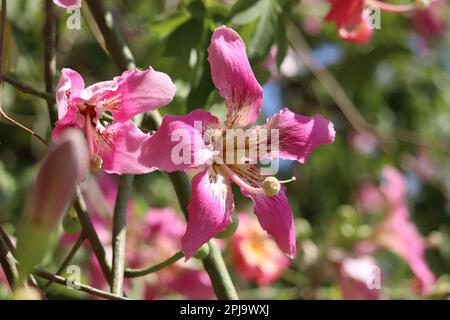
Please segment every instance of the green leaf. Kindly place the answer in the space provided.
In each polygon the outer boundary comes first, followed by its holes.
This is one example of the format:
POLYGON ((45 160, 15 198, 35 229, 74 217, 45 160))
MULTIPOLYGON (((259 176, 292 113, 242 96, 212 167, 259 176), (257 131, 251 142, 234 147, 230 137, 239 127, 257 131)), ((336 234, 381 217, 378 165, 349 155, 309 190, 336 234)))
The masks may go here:
MULTIPOLYGON (((249 6, 240 10, 233 12, 234 6, 229 16, 231 17, 230 24, 232 25, 239 26, 248 24, 258 19, 264 12, 265 7, 267 1, 265 0, 253 1, 255 0, 247 0, 245 1, 249 6)), ((242 8, 245 5, 241 5, 242 8)))
POLYGON ((198 20, 202 20, 204 19, 206 10, 203 1, 199 0, 195 0, 190 3, 189 3, 188 7, 187 7, 193 18, 198 20))
POLYGON ((189 112, 195 109, 202 108, 206 106, 210 93, 213 91, 214 87, 213 83, 211 79, 211 72, 209 63, 207 59, 205 58, 201 67, 201 75, 197 84, 193 86, 189 95, 186 102, 186 108, 188 112, 189 112))
POLYGON ((166 48, 165 53, 166 56, 173 56, 188 55, 193 47, 195 49, 201 40, 204 29, 204 25, 203 21, 192 18, 187 21, 183 23, 171 33, 167 40, 166 48))
POLYGON ((258 62, 262 61, 267 55, 274 41, 277 21, 277 16, 271 1, 269 0, 263 0, 264 5, 262 14, 256 26, 255 32, 250 40, 248 47, 248 53, 251 60, 258 62))

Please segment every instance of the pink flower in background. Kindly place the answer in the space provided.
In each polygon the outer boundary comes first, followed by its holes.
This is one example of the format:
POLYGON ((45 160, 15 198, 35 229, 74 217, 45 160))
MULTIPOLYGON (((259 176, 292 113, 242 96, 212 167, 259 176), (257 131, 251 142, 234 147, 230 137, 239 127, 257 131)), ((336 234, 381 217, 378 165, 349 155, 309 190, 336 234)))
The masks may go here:
POLYGON ((357 191, 355 202, 356 207, 363 213, 373 213, 385 209, 385 199, 383 195, 377 186, 371 183, 367 182, 361 185, 357 191))
POLYGON ((421 35, 427 45, 429 45, 430 41, 435 38, 439 38, 445 35, 447 31, 447 2, 442 0, 436 0, 438 1, 433 1, 428 9, 419 11, 413 16, 412 21, 412 25, 416 32, 421 35))
POLYGON ((329 21, 334 21, 338 30, 339 36, 343 39, 351 42, 364 44, 368 42, 372 35, 373 31, 369 23, 368 11, 365 4, 365 0, 329 0, 331 7, 325 19, 329 21))
POLYGON ((56 90, 56 97, 58 109, 58 120, 52 133, 53 139, 57 140, 59 136, 66 128, 75 127, 83 129, 88 144, 91 162, 91 168, 96 169, 103 168, 106 172, 121 174, 127 173, 134 174, 146 173, 154 170, 143 165, 136 160, 140 152, 140 146, 142 141, 149 136, 143 133, 131 120, 133 116, 143 112, 154 110, 171 102, 175 93, 175 86, 167 75, 150 68, 144 71, 135 69, 127 71, 110 81, 99 82, 86 88, 83 79, 76 71, 69 69, 63 69, 56 90), (100 121, 104 112, 109 112, 114 120, 111 124, 104 124, 100 121))
POLYGON ((230 224, 234 203, 231 187, 232 182, 236 183, 244 195, 251 198, 255 204, 254 210, 262 227, 273 237, 282 251, 292 258, 296 253, 293 216, 285 192, 285 188, 276 178, 263 176, 260 169, 256 166, 256 162, 263 158, 296 160, 302 163, 318 145, 332 143, 335 133, 332 123, 320 116, 309 117, 297 115, 286 108, 268 119, 264 125, 246 128, 258 119, 263 98, 263 90, 255 78, 246 54, 246 48, 241 38, 234 30, 223 26, 215 30, 208 50, 212 79, 225 101, 228 111, 224 127, 215 116, 206 111, 196 110, 185 116, 165 116, 159 130, 143 144, 141 159, 146 165, 166 172, 181 171, 202 167, 201 171, 192 179, 192 194, 188 208, 189 214, 188 225, 182 241, 182 248, 186 258, 190 258, 202 245, 230 224), (244 148, 245 154, 249 150, 262 150, 263 145, 269 146, 266 153, 255 159, 233 159, 229 161, 226 156, 227 149, 231 153, 229 144, 224 151, 222 143, 227 140, 227 135, 235 129, 245 129, 251 136, 250 142, 244 148), (175 162, 172 154, 181 144, 188 152, 187 157, 189 161, 175 162), (269 136, 259 133, 278 129, 279 140, 272 146, 269 136), (159 157, 153 157, 156 152, 159 157))
MULTIPOLYGON (((173 208, 151 209, 141 217, 135 215, 133 202, 129 200, 127 214, 127 224, 126 263, 129 268, 144 268, 161 262, 173 256, 181 247, 180 240, 186 228, 185 223, 173 208)), ((215 297, 209 277, 205 271, 201 269, 199 261, 194 260, 186 262, 179 261, 157 272, 154 277, 149 276, 125 282, 125 290, 132 290, 134 285, 142 286, 143 294, 146 299, 156 299, 169 292, 173 292, 184 295, 192 299, 209 299, 215 297)), ((112 213, 118 188, 117 180, 114 176, 101 172, 96 179, 99 189, 98 193, 94 193, 90 189, 86 198, 87 209, 93 220, 94 226, 108 254, 111 255, 111 248, 112 213)), ((106 288, 107 284, 96 258, 92 255, 90 262, 91 285, 97 288, 106 288)))
POLYGON ((425 241, 414 224, 409 219, 409 211, 407 202, 406 187, 403 175, 396 169, 387 165, 383 170, 383 181, 380 186, 380 191, 385 199, 383 206, 387 212, 386 218, 375 228, 374 234, 371 239, 363 242, 358 245, 359 252, 370 252, 381 246, 395 253, 407 262, 412 272, 419 281, 420 292, 424 294, 429 293, 433 287, 435 282, 435 277, 428 267, 425 258, 425 241))
POLYGON ((80 8, 81 6, 81 0, 53 0, 54 4, 59 6, 63 8, 80 8))
POLYGON ((346 300, 377 300, 381 299, 381 284, 382 278, 381 271, 372 257, 368 256, 358 256, 356 257, 348 257, 337 264, 337 276, 338 284, 341 290, 343 298, 346 300))
POLYGON ((372 155, 376 152, 379 145, 379 140, 371 133, 367 131, 355 131, 350 133, 348 139, 350 144, 354 149, 362 154, 368 155, 372 155))
POLYGON ((276 281, 288 267, 290 263, 289 259, 278 249, 276 244, 259 226, 257 220, 249 217, 242 213, 239 216, 239 226, 236 232, 231 239, 233 261, 236 268, 243 278, 250 281, 254 281, 260 286, 268 285, 276 281))

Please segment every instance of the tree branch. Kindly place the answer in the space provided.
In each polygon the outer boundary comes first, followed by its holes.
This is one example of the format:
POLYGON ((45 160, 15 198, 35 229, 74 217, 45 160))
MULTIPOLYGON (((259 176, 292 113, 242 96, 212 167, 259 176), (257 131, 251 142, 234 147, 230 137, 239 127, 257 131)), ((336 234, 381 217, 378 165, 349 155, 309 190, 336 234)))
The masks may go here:
POLYGON ((122 295, 123 293, 123 283, 125 267, 125 261, 126 257, 125 253, 126 239, 126 216, 128 201, 131 191, 132 184, 134 176, 132 175, 124 175, 119 178, 119 185, 115 205, 113 219, 112 241, 113 245, 112 283, 111 290, 112 293, 122 295))
MULTIPOLYGON (((92 295, 106 299, 115 300, 130 300, 124 297, 106 292, 87 285, 76 282, 72 282, 74 289, 85 292, 92 295)), ((58 284, 67 287, 68 281, 67 279, 58 275, 55 275, 45 271, 39 270, 34 270, 34 274, 39 277, 58 284)))
POLYGON ((3 75, 2 78, 3 81, 13 86, 23 93, 35 96, 36 97, 55 103, 55 96, 46 92, 41 91, 29 85, 22 82, 11 76, 5 75, 3 75))
MULTIPOLYGON (((75 255, 82 245, 86 238, 85 234, 82 232, 76 242, 73 246, 69 253, 64 260, 61 265, 58 269, 55 275, 60 275, 67 267, 72 260, 75 255)), ((47 292, 53 282, 51 280, 42 288, 44 292, 47 292)))
MULTIPOLYGON (((56 71, 56 27, 55 6, 52 0, 45 0, 45 24, 43 29, 44 37, 44 67, 45 79, 46 93, 53 95, 54 93, 54 82, 56 71)), ((57 121, 57 116, 55 107, 53 101, 47 100, 47 104, 50 118, 50 122, 53 124, 57 121)))
POLYGON ((141 277, 158 271, 174 263, 184 257, 184 255, 182 252, 178 252, 166 260, 160 263, 153 266, 147 268, 137 269, 131 269, 129 268, 125 269, 125 277, 128 278, 132 278, 141 277))

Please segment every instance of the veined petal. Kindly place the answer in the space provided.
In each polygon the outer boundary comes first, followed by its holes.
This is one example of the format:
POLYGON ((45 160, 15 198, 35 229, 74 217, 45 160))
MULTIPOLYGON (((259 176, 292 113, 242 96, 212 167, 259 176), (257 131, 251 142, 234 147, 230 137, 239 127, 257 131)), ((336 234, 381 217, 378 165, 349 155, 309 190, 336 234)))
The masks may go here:
POLYGON ((309 117, 296 114, 285 108, 278 113, 267 120, 266 124, 249 129, 258 133, 257 139, 252 139, 254 143, 258 143, 257 147, 259 151, 258 159, 267 158, 282 158, 288 160, 295 160, 303 163, 314 149, 323 144, 329 144, 334 141, 335 133, 334 127, 332 123, 319 115, 309 117), (266 148, 262 148, 262 144, 265 144, 266 148))
POLYGON ((118 85, 117 91, 106 97, 104 107, 112 112, 113 117, 118 121, 123 122, 129 120, 134 116, 140 113, 154 110, 158 108, 166 105, 171 102, 176 92, 176 88, 167 74, 156 71, 151 67, 143 71, 136 69, 126 71, 120 76, 113 79, 118 85), (114 100, 108 107, 108 98, 114 100))
POLYGON ((288 200, 285 193, 285 187, 281 185, 281 189, 278 195, 274 196, 257 195, 249 193, 245 190, 241 189, 241 192, 246 196, 251 198, 254 203, 254 212, 258 218, 259 222, 263 229, 267 231, 274 239, 281 250, 289 257, 293 259, 296 255, 296 243, 293 217, 288 200))
POLYGON ((181 116, 166 115, 163 119, 161 126, 144 144, 140 161, 148 166, 155 167, 162 171, 168 172, 179 171, 183 171, 199 167, 209 161, 214 155, 213 151, 204 140, 205 132, 210 128, 218 128, 221 121, 207 111, 199 110, 195 110, 187 115, 181 116))
POLYGON ((215 85, 219 90, 221 96, 225 98, 228 110, 226 124, 228 128, 245 126, 257 120, 263 99, 263 89, 257 81, 254 75, 247 57, 245 45, 239 35, 232 29, 222 26, 214 31, 208 51, 208 61, 210 62, 212 79, 215 85))
POLYGON ((56 87, 56 99, 58 111, 58 119, 63 119, 73 104, 73 99, 78 97, 81 90, 83 90, 85 85, 83 79, 80 74, 73 70, 68 68, 61 69, 61 74, 60 78, 56 87))
POLYGON ((100 156, 103 161, 102 167, 107 173, 126 174, 141 174, 150 172, 155 170, 155 168, 149 167, 137 161, 141 151, 141 145, 143 141, 149 138, 149 135, 142 132, 131 120, 127 122, 121 123, 117 122, 110 125, 102 132, 97 131, 94 135, 95 145, 95 152, 100 156))
POLYGON ((182 239, 182 249, 185 255, 188 260, 201 246, 212 238, 216 234, 224 230, 231 222, 231 213, 234 207, 233 195, 230 184, 226 177, 210 168, 207 168, 195 176, 192 181, 192 194, 188 208, 189 216, 186 231, 182 239))
POLYGON ((104 97, 109 94, 113 94, 118 88, 118 83, 113 80, 104 81, 98 82, 86 88, 80 92, 80 97, 86 101, 90 104, 95 105, 98 99, 102 99, 104 97))

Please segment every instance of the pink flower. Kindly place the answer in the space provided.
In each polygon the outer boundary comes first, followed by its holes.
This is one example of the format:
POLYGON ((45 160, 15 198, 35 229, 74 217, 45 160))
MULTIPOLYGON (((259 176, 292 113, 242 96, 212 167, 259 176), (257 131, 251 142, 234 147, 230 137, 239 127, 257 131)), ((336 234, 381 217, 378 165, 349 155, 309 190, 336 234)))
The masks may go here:
POLYGON ((81 6, 81 0, 53 0, 54 4, 63 8, 80 8, 81 6))
POLYGON ((433 1, 428 9, 419 11, 413 16, 412 21, 412 25, 416 32, 422 36, 428 47, 430 45, 430 41, 434 38, 439 38, 444 36, 447 31, 447 17, 446 13, 447 5, 446 1, 440 0, 436 0, 438 1, 433 1))
POLYGON ((228 111, 224 127, 218 118, 206 111, 196 110, 185 116, 165 116, 158 131, 142 145, 141 161, 147 166, 168 172, 181 171, 202 167, 201 171, 192 179, 192 194, 188 209, 189 213, 188 226, 182 240, 182 248, 186 258, 190 258, 202 245, 229 225, 234 205, 231 183, 236 183, 244 195, 251 198, 255 204, 254 210, 262 227, 274 237, 280 249, 293 259, 296 252, 293 217, 282 183, 273 177, 265 177, 255 164, 261 159, 276 159, 281 158, 303 162, 318 145, 331 143, 334 139, 335 132, 332 124, 321 116, 308 117, 295 114, 286 108, 268 119, 265 125, 246 127, 257 120, 263 99, 263 90, 255 78, 246 54, 246 49, 241 37, 233 30, 223 26, 215 30, 208 50, 212 79, 225 101, 228 111), (234 134, 239 135, 239 129, 241 134, 249 135, 249 143, 236 147, 233 138, 234 134), (258 150, 260 155, 247 156, 253 150, 258 150), (175 159, 183 151, 182 161, 175 159), (279 135, 279 140, 273 142, 275 134, 279 135), (237 153, 240 159, 234 159, 237 153))
POLYGON ((329 0, 331 7, 329 12, 325 19, 329 21, 334 21, 338 30, 338 33, 341 38, 348 41, 356 43, 367 43, 371 38, 373 31, 369 24, 368 13, 365 3, 365 0, 329 0))
POLYGON ((58 120, 52 133, 53 139, 57 140, 61 132, 70 127, 83 128, 88 145, 92 169, 98 169, 102 167, 106 172, 121 174, 127 173, 136 174, 151 172, 153 168, 146 167, 135 160, 139 155, 141 142, 148 137, 131 121, 132 117, 140 113, 153 110, 170 103, 175 93, 175 87, 167 75, 150 68, 144 71, 135 69, 127 71, 110 81, 99 82, 86 88, 83 79, 76 71, 69 69, 63 69, 57 88, 56 98, 58 109, 58 120), (104 112, 110 112, 114 121, 110 124, 105 125, 100 121, 104 112))
POLYGON ((377 300, 381 299, 381 272, 374 259, 369 256, 359 256, 355 257, 347 257, 337 265, 337 275, 338 283, 344 299, 347 300, 377 300))
POLYGON ((241 213, 239 216, 239 225, 238 229, 231 239, 232 252, 234 263, 238 271, 244 279, 256 282, 260 286, 269 285, 277 280, 288 266, 290 262, 288 258, 279 251, 276 244, 264 231, 260 229, 256 220, 241 213))
POLYGON ((377 246, 382 246, 395 253, 403 259, 409 264, 411 270, 419 281, 420 292, 424 294, 429 293, 434 285, 435 281, 435 277, 428 267, 425 258, 425 241, 415 226, 409 219, 409 211, 407 202, 405 181, 401 173, 393 167, 387 166, 383 169, 383 181, 380 187, 380 191, 385 199, 384 207, 387 208, 387 216, 383 222, 376 227, 373 238, 360 244, 359 251, 369 252, 375 250, 377 246))

